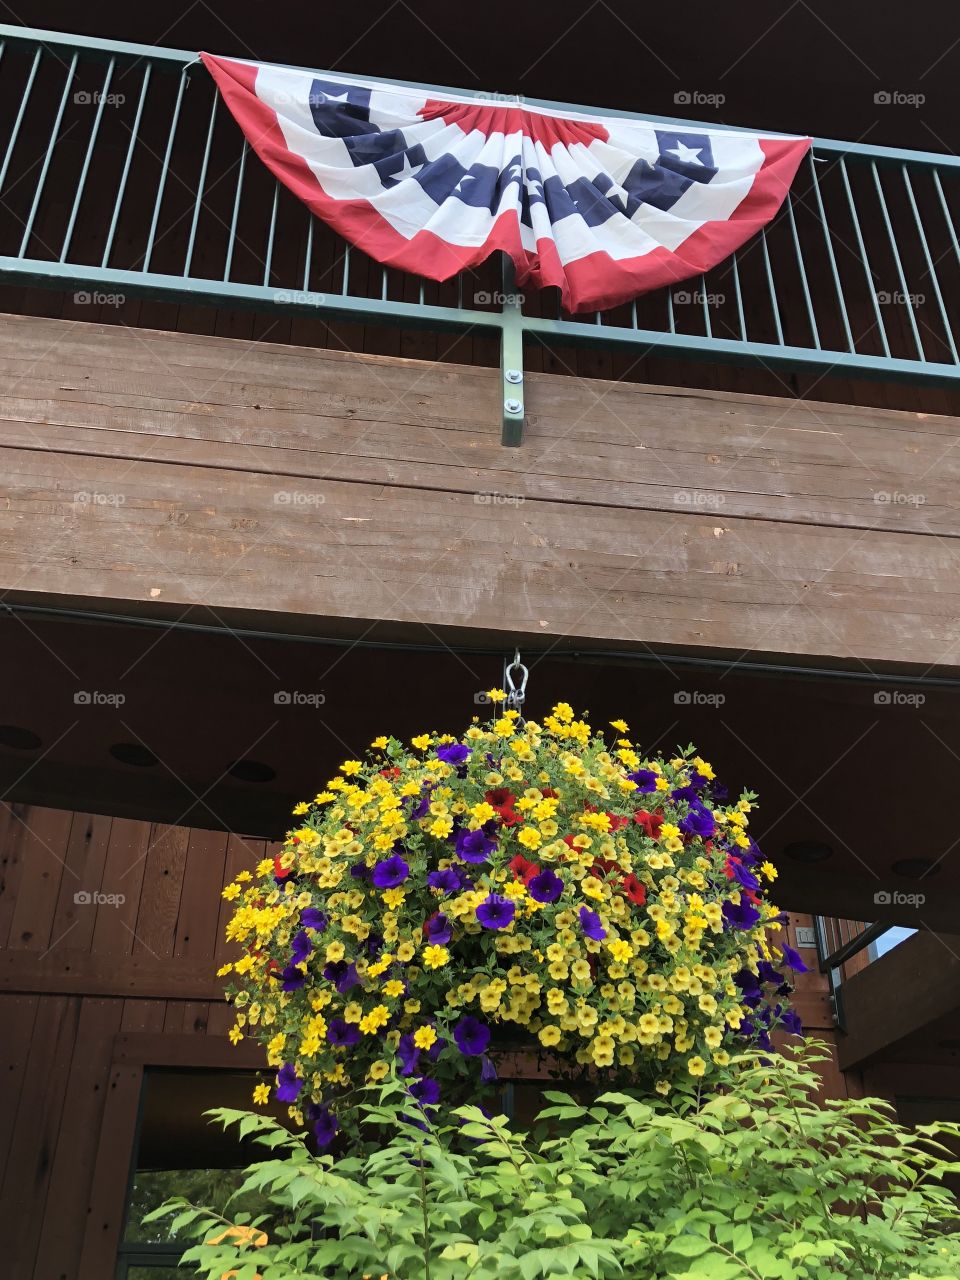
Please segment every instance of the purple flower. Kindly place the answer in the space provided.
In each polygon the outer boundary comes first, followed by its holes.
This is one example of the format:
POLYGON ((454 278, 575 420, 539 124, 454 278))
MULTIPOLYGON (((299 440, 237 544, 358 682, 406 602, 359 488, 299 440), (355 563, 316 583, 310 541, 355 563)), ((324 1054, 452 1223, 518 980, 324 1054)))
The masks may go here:
POLYGON ((352 865, 350 869, 350 874, 352 878, 360 880, 368 880, 370 877, 370 871, 365 862, 361 861, 352 865))
POLYGON ((343 1019, 335 1018, 329 1023, 327 1031, 327 1040, 336 1047, 352 1047, 361 1041, 361 1034, 358 1027, 354 1024, 348 1023, 343 1019))
POLYGON ((760 921, 760 913, 746 897, 742 896, 739 904, 735 904, 731 901, 725 901, 722 908, 722 913, 727 926, 731 928, 746 930, 753 928, 760 921))
POLYGON ((437 749, 436 755, 439 760, 456 767, 459 771, 470 758, 471 751, 467 746, 456 743, 443 745, 437 749))
POLYGON ((455 846, 457 855, 465 861, 474 864, 485 862, 497 846, 497 840, 486 830, 489 824, 485 824, 482 828, 472 831, 462 829, 456 833, 456 841, 455 846))
POLYGON ((531 896, 535 901, 542 903, 552 903, 557 901, 561 895, 564 887, 562 879, 549 868, 532 877, 527 887, 531 896))
POLYGON ((313 1130, 319 1147, 324 1148, 330 1144, 338 1130, 338 1123, 334 1113, 324 1106, 318 1109, 313 1126, 313 1130))
POLYGON ((295 1102, 303 1086, 304 1081, 297 1077, 293 1064, 284 1064, 277 1074, 277 1081, 276 1096, 279 1101, 288 1102, 295 1102))
POLYGON ((468 1056, 479 1056, 484 1055, 490 1040, 491 1034, 487 1026, 471 1015, 461 1018, 454 1028, 454 1039, 461 1053, 468 1056))
POLYGON ((514 920, 516 909, 515 904, 510 900, 500 896, 491 894, 476 908, 476 916, 480 924, 485 928, 495 930, 507 928, 514 920))
POLYGON ((440 1085, 436 1080, 429 1077, 423 1076, 410 1085, 408 1091, 422 1106, 436 1104, 440 1097, 440 1085))
POLYGON ((412 796, 404 798, 403 805, 410 804, 412 805, 410 816, 412 820, 422 819, 427 816, 429 811, 430 797, 434 784, 428 784, 422 792, 420 797, 415 802, 412 796))
POLYGON ((324 932, 328 926, 329 921, 327 915, 322 911, 316 908, 309 907, 302 909, 300 920, 302 928, 313 930, 319 932, 324 932))
POLYGON ((407 1076, 415 1074, 420 1054, 419 1048, 415 1045, 412 1033, 408 1033, 400 1037, 397 1048, 397 1054, 401 1062, 401 1074, 407 1076))
POLYGON ((409 876, 409 866, 403 858, 397 855, 393 855, 374 867, 372 875, 372 879, 374 886, 380 889, 387 889, 399 886, 409 876))
POLYGON ((301 989, 305 985, 306 979, 306 975, 303 969, 294 964, 290 964, 281 971, 281 982, 282 990, 289 992, 301 989))
POLYGON ((803 1028, 801 1019, 794 1009, 788 1009, 782 1012, 781 1020, 780 1024, 787 1033, 798 1036, 803 1036, 803 1028))
POLYGON ((293 937, 291 946, 292 948, 291 963, 295 965, 304 962, 313 949, 312 944, 305 930, 301 929, 293 937))
POLYGON ((457 892, 461 887, 461 880, 457 871, 452 868, 437 870, 428 873, 427 880, 429 887, 440 890, 445 893, 457 892))
POLYGON ((636 783, 638 791, 642 793, 653 792, 656 788, 657 773, 643 768, 636 771, 626 775, 628 779, 636 783))
POLYGON ((743 864, 738 856, 730 855, 727 864, 732 878, 743 888, 755 891, 760 887, 758 879, 743 864))
POLYGON ((716 825, 712 812, 695 798, 691 803, 688 813, 679 822, 680 829, 685 833, 707 839, 715 833, 716 825))
POLYGON ((755 1007, 759 1004, 763 997, 763 993, 758 976, 748 969, 743 968, 734 975, 734 981, 740 990, 742 1003, 755 1007))
POLYGON ((450 941, 452 934, 451 926, 447 916, 441 912, 437 912, 426 921, 426 929, 430 943, 436 945, 445 945, 450 941))
POLYGON ((481 1083, 492 1083, 498 1079, 496 1068, 490 1058, 485 1055, 481 1057, 481 1083))
POLYGON ((355 965, 344 960, 326 963, 323 972, 324 978, 335 985, 340 994, 344 994, 360 982, 355 965))
POLYGON ((582 906, 579 911, 581 926, 586 937, 598 941, 602 940, 606 935, 606 931, 603 927, 598 914, 586 906, 582 906))
POLYGON ((783 955, 785 965, 795 972, 808 972, 808 968, 797 951, 784 941, 777 944, 783 955))

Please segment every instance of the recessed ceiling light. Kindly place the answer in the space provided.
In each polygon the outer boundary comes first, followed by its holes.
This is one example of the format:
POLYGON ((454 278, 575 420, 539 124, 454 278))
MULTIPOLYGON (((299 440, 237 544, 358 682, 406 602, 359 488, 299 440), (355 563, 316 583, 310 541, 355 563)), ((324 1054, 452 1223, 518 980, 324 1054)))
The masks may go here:
POLYGON ((834 851, 832 846, 820 841, 811 840, 794 842, 786 845, 783 853, 792 860, 803 863, 815 863, 828 859, 833 856, 834 851))
POLYGON ((259 783, 271 781, 276 777, 276 771, 270 766, 264 763, 245 759, 234 762, 227 770, 229 775, 241 781, 259 783))
POLYGON ((42 744, 41 738, 30 730, 14 725, 0 725, 0 745, 17 750, 37 750, 42 744))
POLYGON ((135 742, 122 742, 113 744, 108 748, 111 756, 120 762, 135 767, 153 767, 159 763, 158 757, 142 744, 135 742))
POLYGON ((919 879, 936 872, 940 867, 930 859, 924 858, 906 858, 894 862, 891 866, 891 870, 897 875, 910 879, 919 879))

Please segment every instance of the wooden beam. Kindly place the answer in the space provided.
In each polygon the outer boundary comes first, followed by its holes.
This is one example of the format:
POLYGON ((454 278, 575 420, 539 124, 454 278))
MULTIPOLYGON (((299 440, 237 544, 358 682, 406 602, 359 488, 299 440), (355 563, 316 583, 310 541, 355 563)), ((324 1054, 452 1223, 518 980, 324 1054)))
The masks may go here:
POLYGON ((167 1033, 126 1033, 116 1036, 113 1043, 113 1059, 116 1064, 136 1064, 149 1067, 179 1067, 231 1069, 261 1069, 266 1067, 266 1050, 256 1042, 246 1038, 236 1045, 232 1044, 226 1036, 167 1033))
POLYGON ((960 1011, 960 938, 923 932, 914 935, 849 979, 841 986, 848 1032, 838 1041, 840 1069, 847 1070, 875 1060, 903 1040, 918 1033, 941 1017, 960 1011))
POLYGON ((826 659, 957 665, 960 600, 953 545, 960 528, 952 497, 960 477, 956 419, 711 392, 697 392, 531 374, 527 391, 531 421, 522 450, 500 449, 495 370, 261 345, 239 352, 233 340, 18 317, 0 317, 0 369, 9 375, 0 460, 9 479, 0 521, 0 590, 146 611, 206 603, 221 616, 273 615, 271 623, 313 620, 355 635, 374 621, 447 635, 595 644, 818 655, 826 659))

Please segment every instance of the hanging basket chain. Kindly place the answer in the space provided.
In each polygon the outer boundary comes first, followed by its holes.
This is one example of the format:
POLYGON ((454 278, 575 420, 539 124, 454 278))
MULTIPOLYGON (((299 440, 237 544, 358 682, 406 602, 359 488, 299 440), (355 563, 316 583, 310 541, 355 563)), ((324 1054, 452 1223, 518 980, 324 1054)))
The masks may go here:
POLYGON ((526 695, 526 691, 529 674, 528 668, 521 662, 519 649, 516 648, 512 662, 505 662, 504 673, 504 688, 507 696, 506 701, 507 706, 521 712, 526 695))

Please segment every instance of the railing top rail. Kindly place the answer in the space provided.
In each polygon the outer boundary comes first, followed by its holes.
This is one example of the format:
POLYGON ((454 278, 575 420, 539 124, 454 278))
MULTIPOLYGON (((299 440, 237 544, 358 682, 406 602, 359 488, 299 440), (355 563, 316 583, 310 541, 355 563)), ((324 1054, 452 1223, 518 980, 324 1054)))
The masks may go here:
MULTIPOLYGON (((198 61, 197 50, 181 50, 0 23, 0 39, 68 48, 95 53, 166 62, 184 67, 198 61)), ((830 156, 956 169, 960 170, 960 157, 951 154, 889 147, 864 143, 814 137, 813 143, 814 154, 825 159, 830 156)), ((518 102, 535 109, 603 115, 624 119, 644 120, 656 124, 725 132, 757 131, 759 126, 740 126, 628 111, 610 107, 596 107, 511 95, 518 102)), ((462 97, 504 96, 491 91, 487 93, 443 85, 394 79, 388 81, 405 88, 422 89, 432 94, 462 97)), ((351 72, 312 68, 280 63, 298 70, 308 69, 320 76, 381 83, 385 79, 351 72)), ((763 134, 773 138, 790 136, 777 131, 762 129, 763 134)), ((254 61, 239 57, 238 61, 254 61)))

